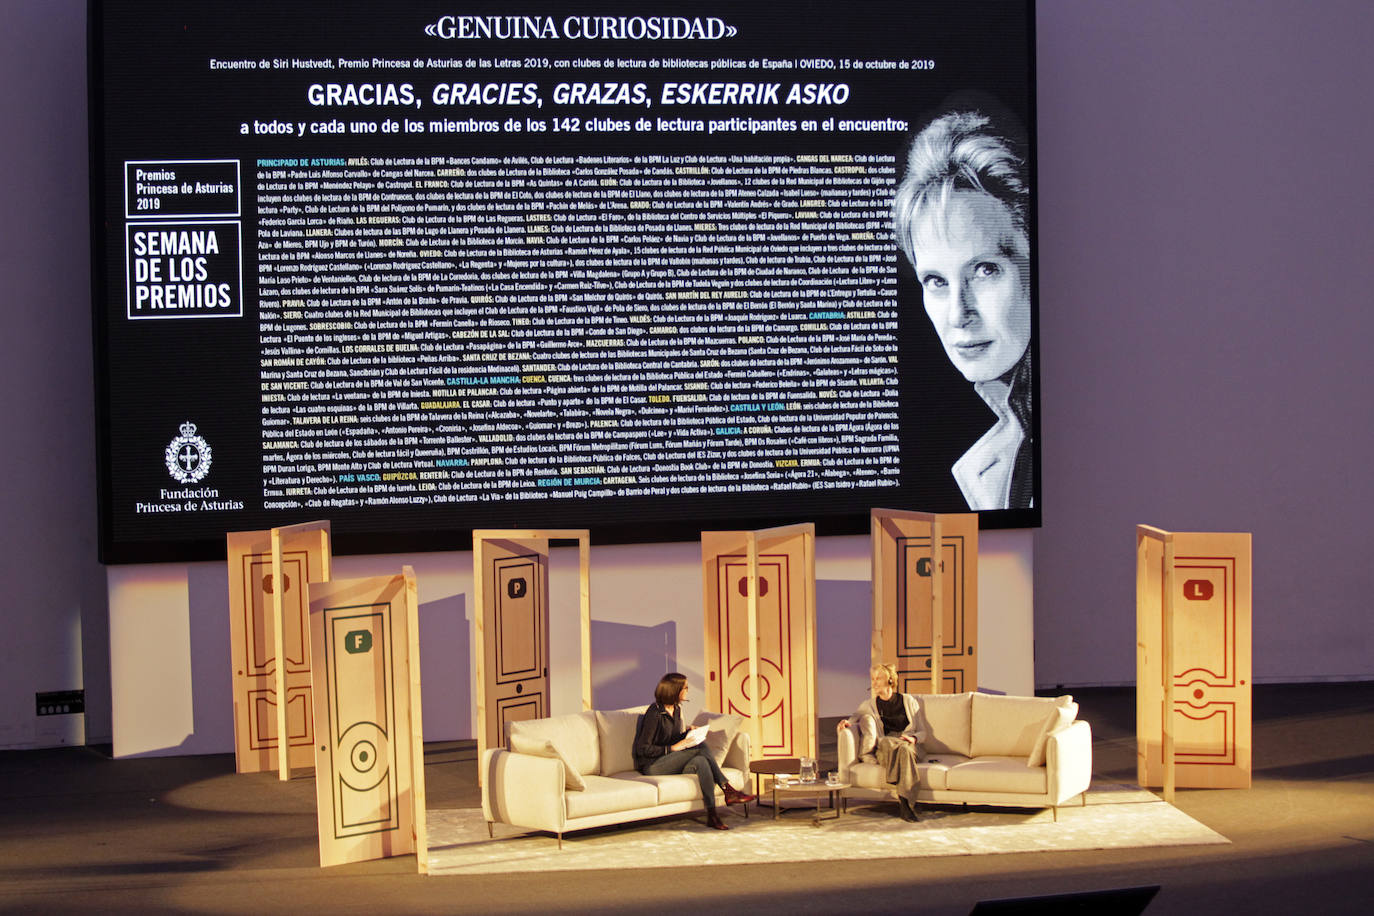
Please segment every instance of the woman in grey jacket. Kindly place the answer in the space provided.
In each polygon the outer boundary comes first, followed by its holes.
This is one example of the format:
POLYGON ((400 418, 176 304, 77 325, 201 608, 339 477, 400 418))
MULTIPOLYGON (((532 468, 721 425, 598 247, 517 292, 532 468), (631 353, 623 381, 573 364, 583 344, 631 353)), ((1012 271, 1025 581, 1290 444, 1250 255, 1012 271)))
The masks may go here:
POLYGON ((918 783, 918 746, 925 736, 919 727, 920 720, 919 703, 914 695, 896 692, 897 674, 895 666, 882 664, 871 667, 872 696, 862 702, 854 714, 840 723, 840 727, 857 728, 859 732, 857 744, 860 756, 876 756, 877 762, 885 768, 887 782, 897 788, 900 817, 906 821, 917 821, 912 803, 918 783))

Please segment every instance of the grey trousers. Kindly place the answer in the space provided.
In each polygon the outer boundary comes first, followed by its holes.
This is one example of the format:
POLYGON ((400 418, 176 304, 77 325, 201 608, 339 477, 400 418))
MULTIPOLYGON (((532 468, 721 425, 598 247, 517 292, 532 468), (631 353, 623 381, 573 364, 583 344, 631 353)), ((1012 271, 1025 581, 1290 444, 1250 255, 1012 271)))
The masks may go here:
POLYGON ((649 763, 642 771, 647 775, 657 775, 687 773, 697 775, 705 808, 708 813, 715 810, 715 786, 725 787, 728 781, 703 743, 693 747, 672 752, 649 763))
POLYGON ((896 786, 900 794, 909 801, 913 800, 919 783, 919 773, 917 767, 917 749, 915 744, 894 736, 880 736, 877 741, 876 754, 878 762, 886 771, 886 782, 896 786))

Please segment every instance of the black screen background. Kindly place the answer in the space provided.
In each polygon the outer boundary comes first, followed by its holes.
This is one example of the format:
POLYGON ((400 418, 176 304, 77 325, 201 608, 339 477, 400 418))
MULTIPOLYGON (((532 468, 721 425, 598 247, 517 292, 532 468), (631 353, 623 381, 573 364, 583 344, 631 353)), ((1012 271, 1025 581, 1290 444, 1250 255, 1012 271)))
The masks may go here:
MULTIPOLYGON (((915 125, 959 94, 984 94, 1020 119, 1034 138, 1032 9, 1029 3, 708 4, 526 3, 517 12, 563 19, 567 14, 717 16, 740 29, 736 37, 719 41, 445 41, 427 37, 422 28, 444 14, 510 15, 511 4, 375 3, 94 2, 91 41, 95 304, 102 560, 113 563, 221 557, 224 533, 329 517, 338 553, 464 548, 475 527, 590 527, 597 542, 691 539, 701 530, 815 521, 820 533, 863 533, 871 506, 941 511, 967 511, 948 468, 990 425, 994 416, 947 360, 920 306, 920 293, 904 260, 899 264, 901 487, 881 489, 359 508, 333 511, 263 509, 262 490, 257 285, 250 263, 255 251, 253 174, 258 157, 369 156, 689 153, 882 153, 902 158, 910 132, 707 136, 694 134, 372 135, 363 138, 240 136, 243 122, 389 117, 388 109, 321 110, 307 103, 306 88, 316 82, 412 82, 422 98, 436 81, 529 80, 547 88, 560 80, 701 80, 844 81, 852 92, 845 106, 792 111, 735 111, 760 117, 905 118, 915 125), (125 315, 125 161, 236 159, 240 160, 243 317, 133 322, 125 315), (598 57, 934 59, 935 70, 760 71, 296 70, 210 71, 209 58, 462 57, 565 58, 598 57), (133 504, 179 488, 162 464, 163 451, 188 417, 214 449, 213 473, 200 485, 247 503, 240 512, 134 513, 133 504)), ((554 108, 547 103, 539 112, 501 108, 490 116, 663 116, 667 111, 554 108)), ((1038 432, 1035 509, 982 512, 985 528, 1039 525, 1038 432)), ((722 113, 681 108, 672 115, 711 117, 722 113)), ((428 105, 418 117, 440 114, 428 105)))

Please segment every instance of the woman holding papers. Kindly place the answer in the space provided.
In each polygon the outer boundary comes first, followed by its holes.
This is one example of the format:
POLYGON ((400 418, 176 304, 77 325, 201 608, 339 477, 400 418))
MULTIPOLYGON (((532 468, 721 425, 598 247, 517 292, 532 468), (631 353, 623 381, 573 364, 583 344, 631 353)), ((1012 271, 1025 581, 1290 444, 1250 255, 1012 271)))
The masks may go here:
POLYGON ((754 798, 733 788, 703 744, 707 728, 703 726, 689 730, 683 727, 682 704, 687 700, 689 689, 686 676, 673 672, 663 675, 655 690, 655 701, 639 718, 633 749, 634 764, 639 772, 648 775, 695 773, 699 781, 709 827, 721 830, 730 829, 720 818, 715 805, 715 786, 723 788, 726 805, 746 803, 754 798))

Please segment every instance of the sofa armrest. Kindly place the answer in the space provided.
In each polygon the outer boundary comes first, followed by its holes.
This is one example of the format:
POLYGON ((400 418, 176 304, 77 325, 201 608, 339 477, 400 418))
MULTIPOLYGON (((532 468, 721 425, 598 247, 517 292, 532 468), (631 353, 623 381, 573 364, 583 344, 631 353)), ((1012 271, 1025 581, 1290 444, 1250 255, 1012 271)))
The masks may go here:
POLYGON ((849 782, 849 771, 851 766, 858 761, 855 739, 855 728, 837 725, 836 746, 838 777, 842 782, 849 782))
POLYGON ((1092 739, 1090 725, 1085 720, 1078 720, 1049 736, 1046 749, 1047 786, 1052 806, 1061 805, 1088 789, 1092 776, 1092 739))
POLYGON ((485 750, 481 761, 482 808, 486 821, 562 833, 567 815, 564 800, 565 775, 563 763, 560 759, 513 753, 501 747, 485 750))

